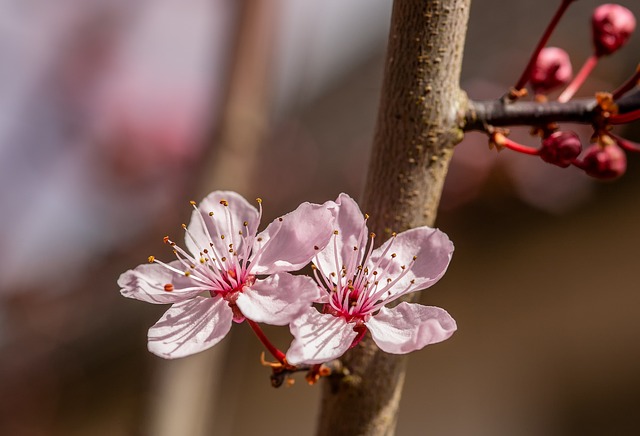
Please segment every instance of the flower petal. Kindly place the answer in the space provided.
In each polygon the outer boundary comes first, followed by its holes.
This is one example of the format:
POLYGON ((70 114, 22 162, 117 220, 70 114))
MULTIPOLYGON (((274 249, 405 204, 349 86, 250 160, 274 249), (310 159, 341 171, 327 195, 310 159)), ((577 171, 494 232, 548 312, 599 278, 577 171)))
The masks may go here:
POLYGON ((161 357, 169 359, 187 356, 207 349, 217 344, 231 329, 233 313, 226 301, 219 297, 208 298, 204 297, 197 297, 190 300, 174 304, 148 332, 148 350, 161 357))
POLYGON ((348 350, 357 334, 353 329, 353 325, 346 322, 344 318, 334 316, 330 314, 321 314, 311 306, 305 313, 290 324, 290 329, 294 339, 286 355, 287 361, 294 365, 302 363, 313 364, 326 362, 338 358, 348 350))
POLYGON ((250 287, 245 289, 238 297, 236 303, 245 317, 253 321, 276 325, 286 325, 303 312, 316 300, 321 298, 326 293, 308 276, 296 276, 286 273, 279 273, 262 280, 258 280, 250 287))
POLYGON ((196 259, 200 257, 199 253, 204 249, 211 249, 210 245, 211 241, 218 257, 228 255, 229 244, 233 244, 233 248, 237 252, 242 253, 243 240, 239 234, 241 230, 245 236, 253 237, 257 233, 259 222, 259 214, 258 210, 237 193, 230 191, 214 191, 201 201, 198 207, 198 211, 193 210, 188 229, 196 243, 186 234, 185 239, 186 246, 196 259), (210 236, 210 240, 202 224, 203 220, 210 236), (229 206, 224 206, 220 201, 226 201, 229 206), (212 211, 214 216, 209 216, 212 211), (243 226, 246 221, 248 226, 243 226))
POLYGON ((335 203, 338 207, 335 210, 336 217, 334 226, 338 231, 338 235, 333 239, 329 243, 318 255, 318 265, 322 271, 328 273, 331 271, 339 271, 343 264, 346 264, 354 256, 361 256, 366 244, 361 244, 359 240, 364 230, 364 242, 366 243, 369 237, 364 216, 355 200, 346 194, 341 193, 338 197, 335 203), (336 249, 337 247, 338 261, 341 265, 336 265, 336 249), (353 247, 358 247, 358 250, 354 250, 353 247))
POLYGON ((432 286, 443 276, 446 271, 452 256, 454 248, 453 244, 445 233, 437 229, 424 226, 405 231, 391 238, 373 252, 369 264, 370 270, 391 243, 390 248, 377 269, 383 271, 389 266, 387 273, 378 279, 382 282, 389 278, 395 280, 402 271, 403 266, 409 269, 402 278, 391 289, 392 296, 397 296, 432 286), (411 267, 413 256, 417 256, 411 267), (390 256, 396 254, 395 259, 390 256))
POLYGON ((382 308, 378 314, 365 323, 378 347, 386 352, 396 354, 403 354, 420 349, 427 345, 443 341, 449 338, 457 328, 455 321, 446 311, 441 308, 403 302, 391 309, 382 308))
MULTIPOLYGON (((133 269, 121 274, 118 280, 118 284, 121 288, 121 294, 126 297, 135 299, 155 304, 163 304, 174 303, 192 298, 204 291, 198 287, 199 285, 189 278, 174 272, 159 264, 143 264, 133 269), (166 284, 171 284, 173 288, 170 292, 164 289, 166 284)), ((180 270, 184 268, 179 261, 175 261, 168 264, 180 270)))
POLYGON ((333 215, 327 205, 321 205, 304 202, 297 209, 275 220, 262 232, 257 236, 254 247, 255 258, 252 259, 251 274, 271 274, 277 272, 298 270, 309 262, 317 252, 325 247, 331 238, 333 229, 333 215))

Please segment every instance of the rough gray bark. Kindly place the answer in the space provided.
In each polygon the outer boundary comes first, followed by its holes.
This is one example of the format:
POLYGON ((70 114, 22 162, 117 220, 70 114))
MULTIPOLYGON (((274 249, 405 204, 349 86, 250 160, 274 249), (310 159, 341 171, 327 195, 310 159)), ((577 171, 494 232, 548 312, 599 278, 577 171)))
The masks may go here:
MULTIPOLYGON (((471 0, 395 0, 393 7, 384 80, 371 161, 362 206, 363 211, 371 215, 369 222, 370 229, 379 235, 376 242, 380 244, 394 231, 398 232, 417 226, 434 224, 443 184, 454 146, 462 137, 460 123, 466 108, 466 95, 458 88, 463 49, 471 0)), ((345 378, 330 380, 324 387, 318 435, 390 435, 394 433, 405 370, 405 358, 380 352, 368 336, 354 349, 343 357, 343 361, 351 374, 345 378)))

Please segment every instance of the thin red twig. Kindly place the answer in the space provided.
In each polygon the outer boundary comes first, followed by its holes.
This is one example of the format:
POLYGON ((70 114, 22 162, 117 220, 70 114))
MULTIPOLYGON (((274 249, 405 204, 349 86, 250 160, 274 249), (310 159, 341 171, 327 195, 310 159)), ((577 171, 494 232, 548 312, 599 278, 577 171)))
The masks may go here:
POLYGON ((534 66, 541 51, 546 45, 553 31, 569 6, 574 0, 563 0, 542 36, 520 78, 514 87, 517 92, 525 86, 529 79, 534 66))

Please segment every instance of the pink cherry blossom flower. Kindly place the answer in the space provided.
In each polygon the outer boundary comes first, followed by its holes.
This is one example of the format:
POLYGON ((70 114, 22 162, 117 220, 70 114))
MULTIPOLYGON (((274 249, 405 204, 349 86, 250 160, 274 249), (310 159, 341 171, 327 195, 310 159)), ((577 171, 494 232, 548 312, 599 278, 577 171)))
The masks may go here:
POLYGON ((366 220, 355 201, 344 193, 337 198, 336 230, 332 241, 316 257, 314 267, 317 283, 327 291, 320 302, 324 303, 323 314, 311 307, 289 325, 294 338, 286 357, 290 364, 304 363, 311 364, 321 363, 337 358, 360 341, 366 332, 370 332, 375 343, 385 352, 399 354, 407 353, 444 340, 450 337, 457 328, 454 320, 444 309, 403 302, 392 308, 384 306, 406 294, 426 288, 437 282, 446 271, 453 251, 453 245, 444 232, 428 227, 415 228, 393 236, 379 248, 373 249, 374 234, 369 235, 366 220))
POLYGON ((287 325, 322 295, 312 278, 304 276, 296 276, 286 273, 301 268, 331 240, 334 216, 327 206, 303 203, 294 211, 275 220, 262 233, 256 234, 262 214, 261 199, 258 210, 235 192, 216 191, 210 194, 194 209, 189 226, 182 225, 186 232, 186 251, 165 237, 165 242, 173 247, 177 260, 166 264, 150 256, 150 264, 144 264, 122 274, 118 281, 123 296, 157 304, 173 303, 171 307, 148 332, 148 348, 152 353, 165 358, 183 357, 210 348, 219 342, 229 331, 233 321, 241 323, 244 319, 276 325, 287 325))

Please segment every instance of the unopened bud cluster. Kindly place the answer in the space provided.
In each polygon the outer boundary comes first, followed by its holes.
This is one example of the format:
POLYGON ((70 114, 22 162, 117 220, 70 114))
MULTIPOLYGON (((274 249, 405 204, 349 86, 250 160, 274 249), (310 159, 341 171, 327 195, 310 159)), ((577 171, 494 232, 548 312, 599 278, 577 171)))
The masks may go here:
MULTIPOLYGON (((537 155, 545 162, 565 168, 573 165, 583 170, 589 175, 598 179, 611 180, 619 177, 625 173, 627 166, 627 159, 624 150, 633 151, 640 151, 640 146, 610 133, 612 124, 623 124, 640 118, 640 111, 622 114, 618 114, 617 100, 636 86, 640 75, 640 68, 627 84, 612 93, 599 93, 597 100, 596 118, 593 122, 595 132, 592 138, 593 143, 583 150, 580 138, 573 131, 561 129, 554 123, 534 126, 533 132, 541 137, 541 142, 538 148, 528 147, 511 141, 504 132, 496 133, 489 129, 492 144, 530 155, 537 155)), ((549 101, 548 93, 563 86, 567 86, 557 98, 558 102, 564 103, 570 100, 589 75, 601 57, 610 55, 618 50, 628 42, 636 26, 636 19, 630 10, 618 4, 603 4, 594 10, 591 21, 592 31, 593 53, 584 64, 574 78, 569 54, 561 48, 544 46, 560 17, 573 0, 563 0, 554 20, 546 30, 523 75, 505 103, 506 105, 527 94, 523 87, 528 83, 536 96, 536 101, 543 102, 549 101)))

